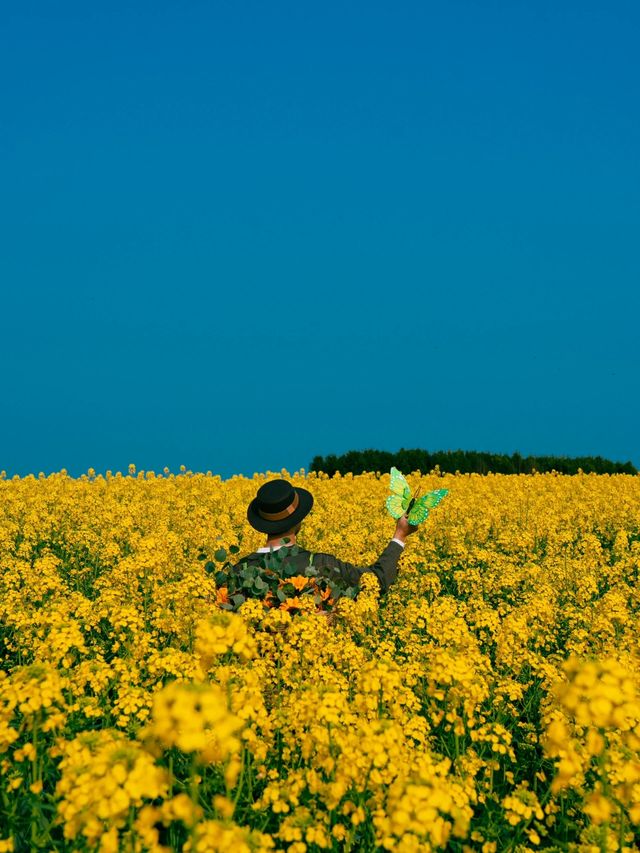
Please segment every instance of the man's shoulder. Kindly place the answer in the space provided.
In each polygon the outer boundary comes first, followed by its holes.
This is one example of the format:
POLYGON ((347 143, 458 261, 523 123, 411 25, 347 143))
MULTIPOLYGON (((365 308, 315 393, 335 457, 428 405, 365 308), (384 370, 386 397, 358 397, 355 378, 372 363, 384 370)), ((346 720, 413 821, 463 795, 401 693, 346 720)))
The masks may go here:
POLYGON ((259 562, 266 559, 270 559, 276 556, 285 559, 294 559, 307 558, 311 555, 311 551, 296 545, 294 551, 288 548, 284 549, 274 549, 270 551, 258 551, 250 553, 239 559, 235 565, 238 566, 248 562, 259 562))
POLYGON ((333 554, 321 551, 313 551, 309 552, 310 562, 317 566, 330 565, 340 563, 339 559, 333 554))
POLYGON ((252 553, 244 555, 244 556, 238 559, 235 565, 240 565, 246 562, 253 561, 259 558, 261 555, 256 552, 252 552, 252 553))

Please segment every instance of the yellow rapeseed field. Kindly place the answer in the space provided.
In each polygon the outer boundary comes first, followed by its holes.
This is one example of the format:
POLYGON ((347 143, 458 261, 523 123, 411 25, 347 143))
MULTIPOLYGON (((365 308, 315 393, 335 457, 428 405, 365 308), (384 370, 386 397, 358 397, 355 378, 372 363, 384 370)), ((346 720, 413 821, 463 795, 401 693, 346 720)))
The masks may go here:
MULTIPOLYGON (((366 576, 356 600, 342 598, 328 619, 306 595, 299 610, 269 608, 252 598, 236 613, 222 609, 212 567, 221 551, 247 553, 264 543, 245 521, 246 506, 265 477, 221 479, 210 474, 136 472, 132 465, 127 475, 68 477, 66 472, 0 481, 0 850, 129 851, 427 851, 640 850, 640 475, 407 475, 411 485, 450 493, 407 543, 396 584, 382 597, 373 574, 366 576)), ((363 565, 373 562, 393 534, 394 524, 384 509, 390 475, 326 476, 281 473, 314 493, 315 505, 298 538, 303 546, 363 565)))

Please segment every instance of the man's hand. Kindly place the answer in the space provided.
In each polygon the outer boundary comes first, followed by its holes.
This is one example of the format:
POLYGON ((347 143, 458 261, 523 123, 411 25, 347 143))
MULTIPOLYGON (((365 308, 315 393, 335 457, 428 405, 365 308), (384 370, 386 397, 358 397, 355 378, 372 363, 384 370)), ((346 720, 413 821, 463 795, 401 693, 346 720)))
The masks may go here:
POLYGON ((418 526, 409 523, 406 515, 402 515, 397 521, 394 537, 404 542, 408 536, 416 532, 418 528, 418 526))

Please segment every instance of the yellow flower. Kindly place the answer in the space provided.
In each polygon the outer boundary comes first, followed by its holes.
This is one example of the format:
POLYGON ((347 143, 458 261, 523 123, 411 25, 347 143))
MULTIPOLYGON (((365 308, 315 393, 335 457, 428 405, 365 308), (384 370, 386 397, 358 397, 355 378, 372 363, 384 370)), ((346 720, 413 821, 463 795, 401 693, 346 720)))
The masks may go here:
POLYGON ((584 812, 588 815, 595 824, 599 824, 609 820, 612 813, 612 803, 598 791, 593 791, 586 799, 583 808, 584 812))
POLYGON ((240 750, 241 743, 238 735, 243 726, 243 721, 229 710, 229 699, 218 686, 193 683, 182 684, 175 681, 155 694, 151 722, 147 732, 149 737, 156 739, 166 747, 175 746, 187 753, 196 753, 203 762, 222 762, 240 750))
POLYGON ((125 825, 131 806, 140 806, 145 799, 154 799, 167 793, 167 772, 155 766, 153 758, 137 743, 130 741, 118 732, 105 730, 83 734, 64 744, 60 763, 61 777, 55 789, 59 800, 59 814, 64 823, 64 838, 73 839, 81 834, 94 843, 108 831, 105 844, 110 844, 115 837, 113 833, 125 825))
POLYGON ((234 812, 234 804, 228 798, 221 795, 216 795, 213 799, 213 805, 216 811, 224 818, 231 818, 234 812))

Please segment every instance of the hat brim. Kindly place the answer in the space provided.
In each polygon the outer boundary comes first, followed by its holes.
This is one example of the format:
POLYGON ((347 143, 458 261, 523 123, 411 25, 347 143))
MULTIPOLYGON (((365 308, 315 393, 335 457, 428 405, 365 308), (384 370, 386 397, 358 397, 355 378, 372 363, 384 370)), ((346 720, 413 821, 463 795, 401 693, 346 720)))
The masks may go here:
POLYGON ((247 511, 247 518, 252 527, 258 531, 263 533, 274 534, 283 533, 291 529, 305 517, 310 511, 313 505, 313 495, 305 489, 297 487, 293 487, 298 495, 298 505, 293 513, 280 520, 275 521, 262 518, 259 514, 257 508, 257 499, 252 500, 247 511))

